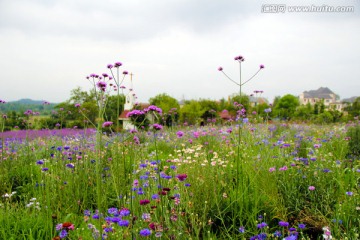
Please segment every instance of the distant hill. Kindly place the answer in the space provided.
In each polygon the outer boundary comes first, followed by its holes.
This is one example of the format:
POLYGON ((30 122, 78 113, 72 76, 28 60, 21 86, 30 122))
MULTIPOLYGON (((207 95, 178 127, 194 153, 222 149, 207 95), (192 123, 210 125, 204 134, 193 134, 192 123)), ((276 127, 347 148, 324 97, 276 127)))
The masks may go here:
POLYGON ((58 103, 49 103, 45 101, 41 100, 23 99, 19 99, 21 100, 7 102, 4 104, 0 104, 0 112, 3 113, 7 113, 13 111, 22 113, 29 109, 35 112, 40 112, 40 114, 44 114, 46 115, 50 113, 58 103))

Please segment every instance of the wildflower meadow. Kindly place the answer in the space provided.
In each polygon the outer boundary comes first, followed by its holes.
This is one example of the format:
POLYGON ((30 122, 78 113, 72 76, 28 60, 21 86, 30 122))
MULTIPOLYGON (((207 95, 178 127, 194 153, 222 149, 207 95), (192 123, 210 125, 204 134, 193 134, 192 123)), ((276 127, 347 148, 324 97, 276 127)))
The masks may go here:
MULTIPOLYGON (((203 126, 178 123, 167 126, 159 121, 164 113, 161 108, 152 105, 142 110, 134 110, 128 114, 133 118, 150 119, 148 128, 137 127, 130 130, 113 131, 112 126, 120 124, 104 120, 107 90, 120 94, 123 79, 129 73, 120 70, 121 62, 106 66, 111 73, 101 75, 91 74, 88 78, 94 89, 99 110, 96 120, 85 129, 33 130, 22 130, 0 133, 0 239, 34 239, 217 239, 359 239, 360 229, 360 207, 359 186, 360 182, 359 141, 360 126, 357 120, 346 123, 321 125, 273 121, 257 121, 256 116, 248 117, 241 104, 234 102, 239 114, 235 120, 225 122, 213 121, 203 126)), ((81 112, 81 105, 77 103, 76 107, 81 112)))

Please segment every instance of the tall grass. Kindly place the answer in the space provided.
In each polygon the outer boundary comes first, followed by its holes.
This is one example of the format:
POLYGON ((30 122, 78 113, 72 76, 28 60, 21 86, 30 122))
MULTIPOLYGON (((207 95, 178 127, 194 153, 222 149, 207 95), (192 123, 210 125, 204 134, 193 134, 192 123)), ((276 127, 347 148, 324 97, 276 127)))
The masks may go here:
POLYGON ((49 239, 59 236, 60 230, 56 230, 56 224, 70 222, 75 226, 74 230, 66 229, 69 239, 94 239, 105 233, 108 239, 137 238, 150 229, 150 237, 160 236, 164 239, 246 239, 282 233, 282 238, 292 235, 319 240, 324 232, 323 228, 328 226, 334 238, 356 239, 359 233, 360 217, 359 177, 360 171, 359 160, 348 157, 347 126, 319 127, 315 125, 272 125, 247 123, 242 128, 241 161, 241 171, 237 173, 234 159, 238 158, 237 131, 236 126, 215 126, 174 128, 155 132, 124 133, 115 136, 107 135, 59 136, 41 137, 26 141, 6 139, 1 143, 0 178, 0 239, 49 239), (288 227, 279 226, 279 221, 288 222, 288 227), (185 132, 181 138, 175 134, 178 130, 185 132), (134 135, 141 139, 140 144, 133 141, 134 135), (100 137, 102 144, 100 149, 95 146, 100 137), (305 228, 299 228, 298 224, 306 224, 305 228), (295 227, 297 231, 291 231, 289 227, 295 227), (129 213, 124 215, 124 210, 128 209, 129 213), (119 218, 123 221, 120 227, 119 218))

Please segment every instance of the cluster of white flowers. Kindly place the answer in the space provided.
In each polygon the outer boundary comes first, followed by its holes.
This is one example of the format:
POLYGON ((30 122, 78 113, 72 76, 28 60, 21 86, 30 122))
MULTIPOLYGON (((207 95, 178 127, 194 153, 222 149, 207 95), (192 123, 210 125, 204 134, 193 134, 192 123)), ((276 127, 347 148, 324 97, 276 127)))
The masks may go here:
POLYGON ((16 191, 15 191, 11 193, 6 193, 1 196, 4 198, 11 198, 15 193, 16 195, 16 191))
POLYGON ((38 202, 36 202, 36 198, 31 198, 30 201, 26 206, 27 208, 31 208, 32 207, 38 210, 41 210, 40 205, 40 203, 38 202))

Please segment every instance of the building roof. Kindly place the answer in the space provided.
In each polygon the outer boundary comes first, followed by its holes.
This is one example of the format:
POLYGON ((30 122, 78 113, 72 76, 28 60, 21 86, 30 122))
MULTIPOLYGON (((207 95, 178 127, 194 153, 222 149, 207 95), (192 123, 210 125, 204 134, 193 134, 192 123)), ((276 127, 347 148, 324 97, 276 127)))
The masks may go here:
POLYGON ((228 110, 225 109, 219 113, 220 118, 226 120, 228 120, 232 118, 233 117, 229 114, 228 110))
MULTIPOLYGON (((148 103, 135 103, 134 107, 132 108, 136 109, 134 108, 141 110, 142 110, 150 106, 150 104, 148 103)), ((124 110, 119 116, 119 120, 126 120, 130 118, 126 116, 128 115, 127 114, 132 110, 124 110)))
POLYGON ((334 94, 334 95, 336 94, 329 89, 330 88, 324 87, 320 87, 319 89, 315 90, 305 91, 303 92, 304 96, 304 98, 312 98, 327 99, 331 99, 334 98, 330 95, 334 94))
POLYGON ((119 119, 120 120, 129 119, 129 117, 127 117, 127 114, 131 111, 129 110, 125 110, 120 114, 119 119))
POLYGON ((357 96, 353 96, 353 97, 341 100, 342 103, 353 103, 358 97, 357 96))

